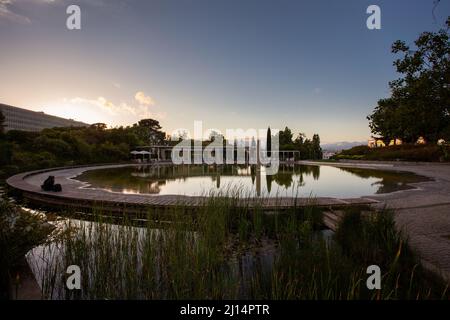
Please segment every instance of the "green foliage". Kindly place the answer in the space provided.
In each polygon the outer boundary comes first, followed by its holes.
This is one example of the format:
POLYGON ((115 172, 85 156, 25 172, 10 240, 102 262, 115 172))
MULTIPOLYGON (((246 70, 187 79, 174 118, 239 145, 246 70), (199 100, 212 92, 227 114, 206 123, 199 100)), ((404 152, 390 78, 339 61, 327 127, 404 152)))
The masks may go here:
POLYGON ((134 227, 131 220, 125 217, 119 226, 101 212, 95 212, 92 222, 81 221, 74 224, 69 221, 64 236, 59 238, 58 261, 47 259, 55 253, 49 245, 35 256, 41 267, 42 285, 46 298, 73 299, 331 299, 337 300, 356 299, 436 299, 449 297, 445 283, 424 270, 401 233, 397 232, 391 213, 370 211, 370 216, 363 216, 359 210, 353 209, 346 214, 335 237, 322 233, 322 209, 315 207, 295 208, 282 212, 276 210, 266 215, 258 204, 250 208, 238 204, 246 201, 237 190, 227 194, 211 194, 205 205, 193 214, 188 214, 185 207, 167 208, 161 213, 155 211, 149 214, 147 224, 140 228, 134 227), (72 264, 80 265, 83 290, 75 294, 59 284, 65 267, 72 264), (378 263, 382 272, 382 290, 370 291, 366 288, 367 266, 378 263), (160 214, 176 222, 162 225, 155 221, 160 214))
POLYGON ((396 229, 393 211, 383 210, 378 212, 368 211, 364 213, 353 208, 347 211, 339 225, 335 238, 345 255, 362 265, 378 265, 383 272, 382 280, 383 284, 379 296, 389 299, 414 299, 429 298, 436 299, 441 298, 441 293, 448 294, 447 288, 441 280, 436 276, 425 271, 416 255, 410 248, 406 237, 396 229))
POLYGON ((343 155, 364 155, 368 154, 371 150, 372 149, 367 146, 361 145, 363 146, 356 146, 346 150, 342 150, 340 154, 343 155))
POLYGON ((12 156, 12 150, 13 146, 10 142, 0 141, 0 166, 6 165, 10 164, 10 160, 12 156))
POLYGON ((0 176, 4 177, 21 171, 60 166, 107 162, 119 162, 128 160, 130 151, 135 147, 141 145, 148 145, 151 137, 156 137, 156 142, 161 143, 165 136, 156 120, 147 119, 131 127, 120 127, 109 129, 104 124, 98 123, 89 127, 69 128, 59 128, 45 129, 38 133, 12 130, 0 137, 0 164, 2 168, 0 176))
POLYGON ((366 146, 358 146, 341 152, 333 157, 335 159, 366 160, 381 160, 390 161, 394 160, 411 161, 425 161, 429 162, 436 161, 448 161, 448 158, 450 147, 445 145, 441 146, 429 144, 424 145, 404 144, 403 145, 391 146, 379 148, 370 148, 366 146))
POLYGON ((112 160, 110 159, 119 159, 126 160, 129 156, 129 152, 130 152, 128 144, 122 143, 118 145, 115 145, 108 141, 108 142, 104 143, 99 146, 99 159, 103 162, 107 162, 112 160))
POLYGON ((292 144, 293 134, 290 128, 286 127, 285 128, 284 130, 279 132, 279 143, 280 149, 285 150, 293 149, 292 148, 292 144))
POLYGON ((6 133, 5 140, 18 145, 26 145, 30 146, 33 142, 37 135, 35 132, 22 131, 18 130, 11 130, 6 133))
POLYGON ((280 150, 295 150, 300 152, 300 158, 295 160, 318 160, 322 159, 323 153, 320 144, 320 138, 318 134, 314 134, 312 140, 306 138, 306 135, 303 133, 299 133, 293 141, 293 134, 290 128, 287 127, 283 130, 278 133, 279 142, 279 146, 280 150))
POLYGON ((141 140, 145 141, 149 144, 157 145, 162 143, 165 139, 165 133, 161 131, 161 127, 158 120, 150 119, 142 119, 134 127, 136 133, 141 140))
POLYGON ((71 146, 67 143, 61 139, 48 138, 47 136, 41 135, 34 140, 32 148, 35 150, 45 150, 50 153, 57 155, 64 159, 71 158, 72 154, 71 146))
POLYGON ((373 112, 368 118, 372 133, 383 136, 388 139, 400 138, 407 142, 414 142, 422 135, 427 141, 436 142, 439 138, 450 140, 450 43, 449 39, 450 17, 447 21, 447 28, 434 33, 430 32, 423 32, 415 42, 415 49, 411 48, 402 41, 395 42, 392 47, 393 54, 402 54, 402 57, 394 61, 394 65, 402 77, 390 83, 392 95, 386 99, 381 99, 373 112))

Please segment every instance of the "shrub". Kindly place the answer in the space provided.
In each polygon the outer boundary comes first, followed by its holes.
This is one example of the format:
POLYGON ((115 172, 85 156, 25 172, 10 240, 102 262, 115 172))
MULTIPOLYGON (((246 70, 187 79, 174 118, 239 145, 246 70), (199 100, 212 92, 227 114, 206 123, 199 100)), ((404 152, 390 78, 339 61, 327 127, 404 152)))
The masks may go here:
POLYGON ((449 161, 449 148, 446 146, 441 146, 429 144, 425 145, 403 144, 404 145, 391 146, 379 148, 370 148, 366 146, 360 146, 345 150, 334 156, 334 159, 370 160, 381 160, 390 161, 394 160, 413 161, 449 161))
POLYGON ((13 150, 12 151, 13 145, 9 142, 0 142, 0 165, 7 165, 11 163, 11 161, 13 150))
POLYGON ((11 271, 30 249, 39 244, 45 242, 47 236, 53 229, 51 225, 45 223, 42 217, 25 211, 0 199, 0 290, 1 298, 8 298, 9 290, 9 285, 11 278, 11 271))
POLYGON ((369 153, 371 149, 367 146, 365 146, 361 145, 363 146, 356 146, 351 148, 347 150, 344 150, 340 153, 343 155, 364 155, 369 153))
POLYGON ((63 158, 68 158, 72 156, 72 152, 71 147, 68 143, 60 139, 49 138, 46 136, 39 136, 34 140, 33 145, 33 149, 40 151, 45 151, 50 152, 63 158))

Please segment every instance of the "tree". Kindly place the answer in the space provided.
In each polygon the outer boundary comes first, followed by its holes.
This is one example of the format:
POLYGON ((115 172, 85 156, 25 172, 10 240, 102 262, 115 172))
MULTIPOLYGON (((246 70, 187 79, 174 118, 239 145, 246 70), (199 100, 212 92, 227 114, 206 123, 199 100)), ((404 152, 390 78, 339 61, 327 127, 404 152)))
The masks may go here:
POLYGON ((188 133, 188 131, 184 129, 181 129, 174 133, 170 140, 174 141, 178 141, 179 142, 183 140, 187 140, 189 136, 188 133))
POLYGON ((279 144, 281 148, 286 149, 291 149, 293 136, 291 129, 287 127, 286 126, 284 130, 279 132, 279 144))
MULTIPOLYGON (((271 142, 272 144, 271 140, 272 138, 270 126, 269 125, 267 132, 266 144, 267 154, 268 157, 271 157, 271 142)), ((270 189, 269 192, 270 194, 270 189)))
POLYGON ((223 141, 224 137, 221 133, 220 133, 214 130, 211 130, 209 134, 209 138, 208 136, 209 141, 211 141, 211 142, 216 140, 217 139, 222 139, 223 141))
POLYGON ((97 130, 105 130, 107 129, 107 125, 104 123, 95 123, 90 126, 90 127, 97 130))
POLYGON ((148 143, 153 145, 162 144, 165 139, 165 132, 162 132, 161 129, 162 128, 157 120, 151 119, 143 119, 138 122, 138 125, 134 127, 137 131, 138 136, 144 141, 148 143))
POLYGON ((307 136, 303 133, 298 133, 297 137, 295 138, 294 143, 297 147, 298 148, 300 148, 303 144, 304 140, 306 137, 307 136))
POLYGON ((314 134, 312 140, 312 158, 316 160, 321 159, 322 159, 323 155, 322 149, 320 145, 320 138, 318 134, 314 134))
POLYGON ((380 135, 388 140, 398 138, 411 142, 416 141, 419 136, 423 136, 426 140, 436 142, 439 138, 450 139, 450 43, 449 38, 450 16, 446 22, 446 28, 434 33, 430 32, 423 32, 415 42, 415 48, 411 48, 402 41, 396 41, 392 47, 392 52, 402 56, 393 62, 397 72, 401 74, 401 78, 390 82, 391 97, 379 101, 372 114, 368 116, 370 128, 373 134, 380 135))

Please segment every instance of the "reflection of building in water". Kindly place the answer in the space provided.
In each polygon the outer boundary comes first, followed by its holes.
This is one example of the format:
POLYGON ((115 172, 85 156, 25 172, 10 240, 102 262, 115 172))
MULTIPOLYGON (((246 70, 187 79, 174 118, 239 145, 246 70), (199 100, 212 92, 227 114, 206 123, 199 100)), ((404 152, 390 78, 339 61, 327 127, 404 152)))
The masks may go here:
POLYGON ((336 154, 336 152, 328 151, 324 151, 323 154, 323 159, 326 160, 330 159, 332 157, 336 154))

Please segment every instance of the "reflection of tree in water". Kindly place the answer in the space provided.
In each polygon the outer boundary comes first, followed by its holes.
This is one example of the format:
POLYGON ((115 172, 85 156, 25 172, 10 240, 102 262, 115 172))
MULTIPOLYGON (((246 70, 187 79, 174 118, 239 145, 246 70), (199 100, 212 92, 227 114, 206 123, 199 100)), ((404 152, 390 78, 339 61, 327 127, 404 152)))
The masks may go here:
MULTIPOLYGON (((261 182, 263 171, 255 166, 241 165, 189 165, 167 166, 144 165, 138 166, 87 171, 79 175, 76 179, 87 182, 94 188, 99 188, 116 192, 123 192, 149 194, 159 194, 163 186, 170 181, 183 181, 191 177, 208 177, 215 184, 215 188, 220 189, 224 176, 235 176, 247 177, 247 184, 251 181, 258 195, 261 191, 261 182)), ((414 188, 407 184, 425 181, 430 179, 412 173, 404 172, 357 168, 349 168, 341 167, 340 170, 364 179, 376 179, 371 185, 377 188, 377 194, 409 189, 414 188)), ((266 175, 266 184, 268 193, 278 186, 285 189, 302 187, 306 185, 305 179, 307 175, 312 176, 314 180, 318 180, 320 176, 320 166, 292 165, 280 165, 279 170, 276 175, 266 175)))
POLYGON ((320 166, 291 165, 280 165, 278 173, 273 176, 273 180, 280 186, 287 188, 293 187, 294 183, 293 179, 294 175, 299 178, 295 183, 295 187, 300 187, 305 186, 304 175, 312 175, 314 180, 318 180, 320 176, 320 166))
MULTIPOLYGON (((162 187, 169 181, 179 180, 183 181, 191 177, 209 177, 218 190, 221 185, 221 180, 222 176, 245 176, 250 177, 252 183, 260 193, 261 181, 257 178, 262 178, 263 170, 254 165, 185 165, 167 166, 143 165, 138 166, 110 169, 103 169, 88 171, 78 177, 79 180, 89 182, 93 188, 100 188, 117 192, 127 192, 156 194, 160 193, 162 187)), ((266 180, 267 190, 270 194, 274 182, 279 186, 287 189, 294 186, 299 187, 305 185, 304 179, 304 175, 312 175, 315 180, 319 179, 320 171, 320 167, 316 166, 292 165, 280 165, 278 173, 274 175, 266 175, 266 180)))
POLYGON ((273 176, 274 175, 266 175, 266 180, 267 190, 269 194, 270 194, 272 186, 273 176))
POLYGON ((320 166, 310 166, 311 168, 311 170, 313 177, 314 180, 319 180, 320 174, 320 166))
POLYGON ((293 178, 293 174, 289 172, 279 172, 275 175, 274 176, 274 180, 278 185, 283 187, 288 188, 292 185, 293 181, 292 176, 293 178))
POLYGON ((256 168, 255 166, 251 166, 250 169, 251 177, 252 185, 254 185, 256 177, 256 168))
POLYGON ((166 180, 164 179, 149 180, 145 178, 144 172, 135 170, 134 168, 124 168, 120 170, 114 169, 104 169, 88 171, 75 178, 81 181, 89 182, 91 187, 109 190, 115 192, 126 192, 141 193, 156 194, 160 193, 161 186, 166 185, 166 180))
POLYGON ((375 194, 389 193, 395 191, 412 189, 413 187, 407 184, 428 181, 430 180, 425 177, 417 175, 413 173, 408 172, 392 171, 385 171, 373 169, 354 168, 350 168, 340 167, 339 169, 343 171, 348 172, 359 177, 365 179, 374 178, 381 179, 371 184, 373 186, 379 186, 375 194))
POLYGON ((219 172, 217 172, 216 175, 212 176, 212 180, 216 182, 216 188, 219 189, 220 187, 220 178, 221 176, 219 172))

